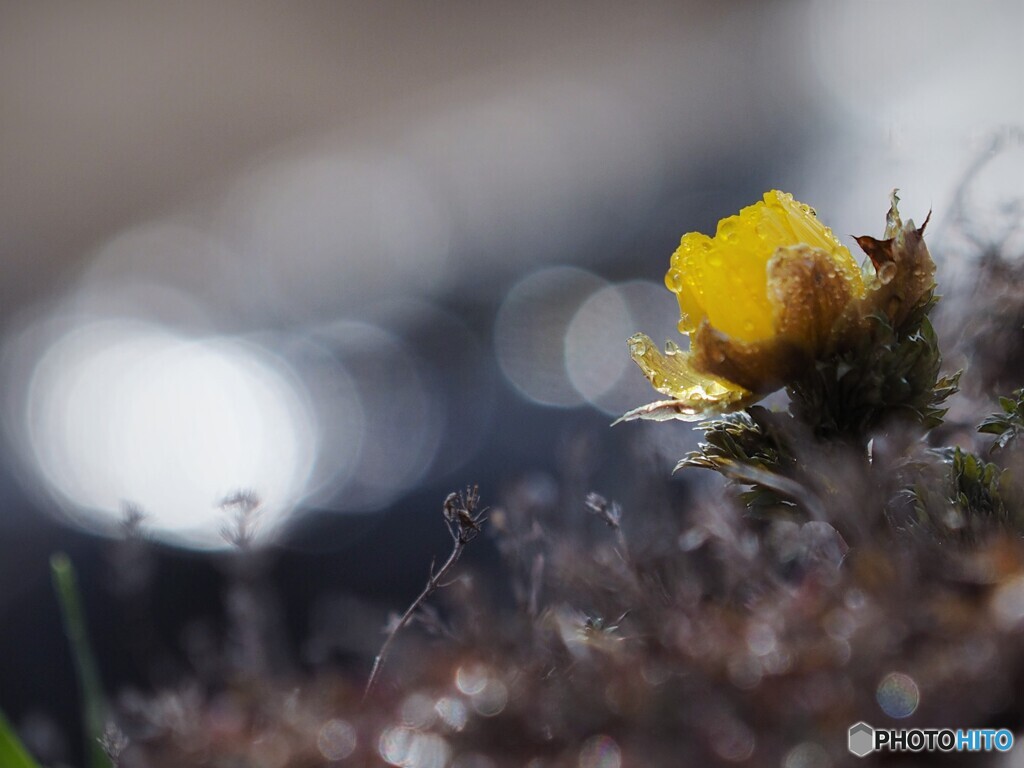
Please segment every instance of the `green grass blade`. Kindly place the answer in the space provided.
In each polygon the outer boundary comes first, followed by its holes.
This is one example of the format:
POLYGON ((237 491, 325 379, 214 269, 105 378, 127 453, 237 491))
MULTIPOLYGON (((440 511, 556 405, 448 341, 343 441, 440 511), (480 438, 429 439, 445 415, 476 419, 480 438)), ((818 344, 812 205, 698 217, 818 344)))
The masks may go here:
POLYGON ((79 683, 83 715, 83 724, 86 740, 86 765, 92 768, 112 768, 112 764, 100 744, 107 722, 109 711, 95 659, 90 644, 74 568, 66 554, 57 552, 51 559, 51 565, 54 587, 61 609, 64 626, 71 648, 79 683))
POLYGON ((38 764, 33 760, 2 713, 0 713, 0 766, 7 768, 40 768, 38 764))

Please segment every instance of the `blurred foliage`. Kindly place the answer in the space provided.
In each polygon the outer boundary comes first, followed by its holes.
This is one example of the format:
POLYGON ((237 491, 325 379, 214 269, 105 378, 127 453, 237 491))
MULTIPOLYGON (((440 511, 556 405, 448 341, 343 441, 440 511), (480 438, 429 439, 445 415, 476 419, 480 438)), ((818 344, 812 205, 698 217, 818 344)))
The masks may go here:
POLYGON ((66 635, 71 649, 79 684, 83 716, 83 729, 86 740, 87 765, 91 768, 111 768, 112 762, 107 747, 111 740, 108 727, 109 709, 99 672, 91 646, 75 570, 68 556, 59 552, 51 558, 51 570, 54 588, 60 607, 66 635))
POLYGON ((873 314, 871 331, 863 336, 855 348, 818 362, 788 387, 791 412, 795 418, 814 427, 815 433, 824 438, 839 437, 863 438, 892 418, 910 418, 929 430, 939 425, 946 411, 942 406, 949 397, 957 391, 960 373, 939 377, 942 361, 937 337, 927 315, 937 300, 930 293, 900 327, 895 327, 883 314, 873 314))
POLYGON ((934 465, 919 465, 913 481, 902 494, 913 506, 915 523, 936 535, 975 539, 986 536, 999 527, 1020 531, 1021 520, 1011 516, 999 487, 1005 471, 1000 467, 958 447, 932 449, 928 455, 938 462, 934 465))
POLYGON ((37 763, 31 758, 5 717, 0 712, 0 766, 7 768, 39 768, 37 763))
POLYGON ((1015 441, 1024 428, 1024 389, 1016 389, 1011 397, 1000 397, 999 402, 1003 410, 1002 413, 994 414, 985 419, 978 427, 978 431, 985 434, 995 435, 996 438, 992 449, 1003 449, 1015 441))
POLYGON ((965 515, 977 515, 1000 518, 1005 517, 1006 511, 999 492, 999 486, 1002 470, 993 463, 988 463, 971 453, 967 453, 958 447, 944 450, 950 467, 951 487, 951 498, 965 515))

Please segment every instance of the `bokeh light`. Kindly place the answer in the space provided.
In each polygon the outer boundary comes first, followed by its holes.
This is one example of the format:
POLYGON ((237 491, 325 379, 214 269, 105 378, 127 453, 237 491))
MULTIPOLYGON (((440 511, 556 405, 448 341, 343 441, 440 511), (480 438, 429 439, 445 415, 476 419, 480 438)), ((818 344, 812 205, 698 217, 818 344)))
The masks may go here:
POLYGON ((339 719, 331 719, 324 723, 318 733, 317 740, 317 746, 323 757, 329 761, 339 761, 343 760, 353 753, 357 744, 357 735, 355 730, 347 721, 339 719))
POLYGON ((246 315, 266 311, 264 301, 255 294, 250 283, 251 265, 218 233, 198 216, 180 214, 166 216, 136 224, 115 234, 88 255, 83 271, 64 303, 77 313, 106 316, 134 317, 179 328, 202 328, 208 326, 212 317, 220 319, 230 312, 235 314, 235 322, 246 315))
POLYGON ((500 680, 496 678, 488 678, 482 688, 471 696, 471 703, 474 710, 480 715, 486 717, 492 717, 502 713, 508 701, 509 693, 507 686, 500 680))
POLYGON ((146 516, 147 529, 158 537, 202 547, 223 546, 221 531, 227 521, 217 508, 221 499, 239 491, 251 491, 262 501, 257 529, 267 535, 303 495, 318 439, 303 388, 284 363, 265 350, 237 339, 188 337, 139 321, 111 319, 85 322, 80 319, 27 330, 15 343, 14 356, 36 352, 34 365, 14 366, 28 377, 11 398, 7 421, 31 468, 77 522, 90 529, 105 532, 115 531, 126 504, 138 505, 146 516))
POLYGON ((996 620, 1003 628, 1010 629, 1020 625, 1024 620, 1024 576, 1016 576, 999 585, 992 597, 990 606, 996 620))
POLYGON ((792 748, 785 756, 783 760, 783 768, 831 768, 833 763, 826 750, 820 745, 814 742, 804 742, 792 748))
POLYGON ((711 745, 716 754, 724 760, 731 762, 744 762, 752 756, 756 747, 756 736, 753 730, 741 722, 735 721, 723 721, 715 726, 711 735, 712 741, 711 745))
MULTIPOLYGON (((336 491, 332 506, 337 509, 351 511, 370 511, 380 509, 417 484, 429 469, 438 450, 444 426, 444 418, 435 391, 428 386, 424 366, 396 334, 374 325, 357 321, 340 321, 314 329, 309 337, 327 349, 350 376, 355 385, 363 414, 363 440, 348 483, 336 491)), ((348 435, 337 432, 335 442, 344 441, 348 435)))
POLYGON ((403 298, 377 304, 372 321, 401 338, 408 355, 413 359, 434 404, 441 434, 430 469, 430 476, 435 479, 455 474, 480 451, 489 436, 488 428, 494 415, 496 373, 489 344, 485 346, 478 330, 449 308, 427 300, 403 298))
POLYGON ((464 703, 459 699, 452 697, 443 697, 435 703, 435 709, 438 714, 446 726, 454 731, 461 731, 465 726, 468 721, 468 712, 464 703))
POLYGON ((570 379, 566 365, 566 333, 580 305, 593 293, 606 285, 606 281, 585 270, 569 267, 552 267, 533 272, 519 282, 508 292, 495 320, 494 347, 498 362, 507 379, 527 398, 539 404, 566 407, 580 405, 585 401, 570 379))
POLYGON ((438 715, 433 698, 422 692, 414 692, 403 699, 400 708, 400 716, 404 725, 422 730, 431 726, 438 715))
POLYGON ((404 727, 390 727, 383 731, 379 740, 378 750, 382 758, 390 764, 404 768, 444 768, 449 762, 451 755, 451 749, 446 740, 438 735, 404 727))
POLYGON ((598 735, 590 738, 584 743, 580 751, 578 764, 580 768, 620 768, 622 762, 621 751, 617 743, 611 737, 604 735, 598 735))
POLYGON ((632 318, 621 291, 615 286, 607 286, 596 291, 580 304, 566 330, 565 339, 565 364, 569 380, 581 396, 588 402, 595 403, 608 393, 622 376, 630 362, 624 350, 632 318))
POLYGON ((920 701, 920 691, 914 679, 908 675, 900 672, 891 672, 885 676, 879 684, 876 693, 876 700, 883 711, 890 717, 898 719, 908 717, 916 711, 920 701))
POLYGON ((658 396, 644 377, 630 360, 628 354, 627 339, 638 332, 647 333, 656 344, 663 346, 669 340, 686 350, 689 340, 678 331, 679 308, 675 298, 665 287, 663 283, 650 280, 630 280, 612 286, 620 300, 625 305, 628 315, 626 323, 615 330, 615 335, 608 339, 604 354, 623 362, 623 372, 600 397, 589 401, 610 415, 617 417, 627 410, 650 401, 658 396))
POLYGON ((485 687, 490 678, 490 674, 488 668, 482 664, 474 663, 470 663, 459 667, 456 672, 455 679, 457 688, 464 694, 471 696, 480 693, 485 687))
POLYGON ((650 386, 629 360, 627 338, 642 330, 660 343, 671 339, 685 348, 686 340, 677 330, 678 306, 663 285, 645 279, 612 284, 585 270, 562 266, 535 271, 515 285, 505 297, 495 324, 494 351, 504 375, 524 397, 539 404, 567 407, 589 404, 607 414, 616 416, 652 398, 650 386))

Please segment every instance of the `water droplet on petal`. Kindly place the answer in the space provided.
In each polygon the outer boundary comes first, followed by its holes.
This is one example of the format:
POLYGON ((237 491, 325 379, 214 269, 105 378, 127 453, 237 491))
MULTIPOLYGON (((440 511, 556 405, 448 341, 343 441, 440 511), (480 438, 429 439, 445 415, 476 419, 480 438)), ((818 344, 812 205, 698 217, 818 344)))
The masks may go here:
POLYGON ((880 282, 885 285, 891 282, 897 274, 897 268, 895 262, 887 262, 878 269, 877 275, 880 282))

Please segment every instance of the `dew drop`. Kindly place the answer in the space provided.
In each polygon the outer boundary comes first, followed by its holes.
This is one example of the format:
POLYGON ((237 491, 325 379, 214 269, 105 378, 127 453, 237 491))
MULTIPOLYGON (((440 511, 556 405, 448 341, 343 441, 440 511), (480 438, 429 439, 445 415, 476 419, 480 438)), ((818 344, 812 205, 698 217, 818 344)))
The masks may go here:
POLYGON ((889 283, 896 277, 897 269, 895 262, 887 262, 878 269, 877 274, 879 281, 884 285, 889 283))

